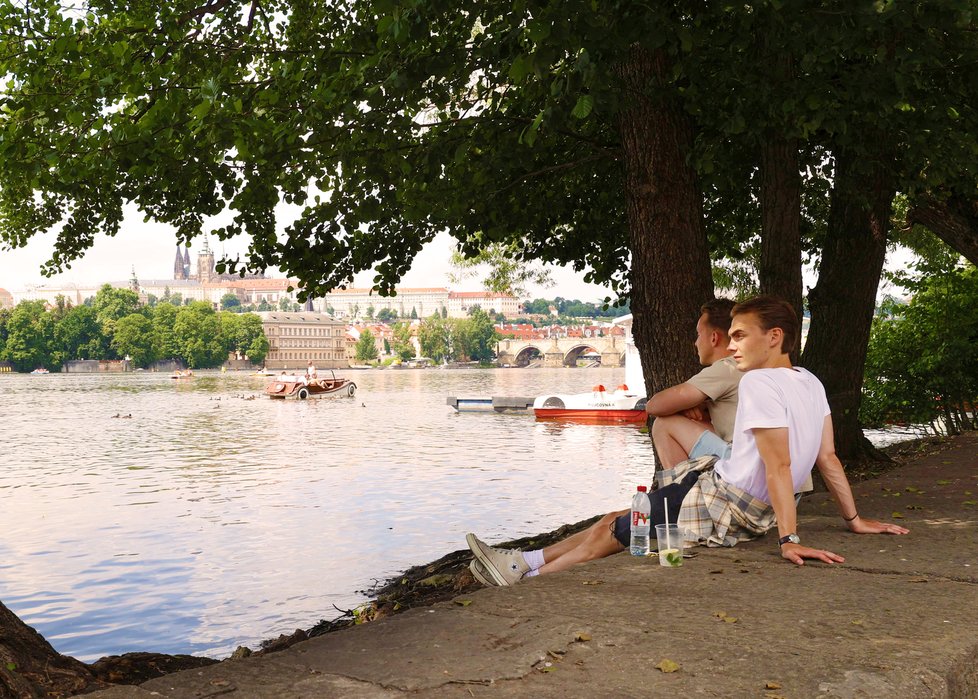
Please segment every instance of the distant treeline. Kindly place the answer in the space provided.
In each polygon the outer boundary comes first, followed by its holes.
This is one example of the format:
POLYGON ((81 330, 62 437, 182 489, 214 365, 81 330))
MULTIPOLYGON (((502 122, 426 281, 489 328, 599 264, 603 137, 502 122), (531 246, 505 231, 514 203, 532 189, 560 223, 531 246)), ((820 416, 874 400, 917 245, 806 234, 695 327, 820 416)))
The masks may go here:
POLYGON ((176 359, 193 368, 219 367, 232 354, 246 356, 255 363, 262 363, 270 346, 262 328, 262 321, 257 315, 214 310, 211 304, 204 302, 190 302, 184 305, 160 301, 151 306, 141 304, 138 295, 130 290, 104 285, 95 296, 74 307, 60 295, 53 308, 48 310, 44 301, 23 301, 12 309, 0 309, 0 361, 9 361, 17 371, 25 372, 41 367, 57 371, 66 361, 81 359, 129 359, 136 367, 144 367, 158 360, 176 359))
POLYGON ((522 303, 525 314, 532 314, 551 315, 551 308, 556 308, 558 316, 574 318, 616 318, 630 313, 630 305, 627 300, 620 306, 610 306, 606 308, 600 304, 564 299, 559 297, 550 300, 546 299, 535 299, 522 303))

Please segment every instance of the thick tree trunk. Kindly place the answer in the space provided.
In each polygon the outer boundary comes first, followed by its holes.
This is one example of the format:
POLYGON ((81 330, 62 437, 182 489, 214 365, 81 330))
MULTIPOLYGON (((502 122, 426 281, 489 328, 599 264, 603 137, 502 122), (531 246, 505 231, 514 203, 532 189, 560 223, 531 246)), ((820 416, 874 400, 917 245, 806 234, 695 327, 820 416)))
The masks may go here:
POLYGON ((908 213, 908 223, 923 225, 944 241, 950 247, 970 261, 974 265, 978 266, 978 201, 968 201, 953 197, 947 201, 940 201, 930 196, 924 195, 915 199, 908 213))
MULTIPOLYGON (((801 238, 800 233, 801 201, 801 181, 796 140, 772 137, 762 145, 760 174, 761 178, 760 195, 762 225, 759 279, 761 292, 778 296, 791 303, 800 319, 802 312, 801 238)), ((798 360, 799 353, 797 349, 792 355, 793 362, 798 360)))
POLYGON ((801 364, 816 374, 825 386, 832 412, 837 452, 842 460, 858 459, 874 452, 862 434, 858 417, 866 356, 877 291, 884 258, 894 188, 888 175, 889 169, 885 161, 858 162, 846 151, 835 152, 836 166, 827 233, 822 253, 817 286, 809 293, 812 322, 801 364))
POLYGON ((689 159, 693 140, 691 124, 669 84, 670 64, 666 51, 633 48, 629 61, 618 68, 628 101, 620 116, 619 127, 626 169, 626 197, 632 258, 631 267, 633 330, 649 394, 688 379, 698 369, 693 343, 693 328, 701 304, 714 296, 708 245, 703 222, 702 197, 689 159))
POLYGON ((70 657, 58 654, 45 639, 0 603, 0 697, 23 699, 38 697, 66 697, 107 686, 98 681, 86 665, 70 657))

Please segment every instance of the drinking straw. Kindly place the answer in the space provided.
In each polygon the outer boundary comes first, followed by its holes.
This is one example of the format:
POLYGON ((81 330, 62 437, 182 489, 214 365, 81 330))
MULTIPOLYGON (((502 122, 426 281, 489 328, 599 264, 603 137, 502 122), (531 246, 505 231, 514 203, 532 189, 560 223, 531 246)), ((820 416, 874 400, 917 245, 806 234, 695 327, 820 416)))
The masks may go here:
POLYGON ((669 533, 669 523, 668 504, 668 500, 664 498, 665 516, 665 522, 666 530, 665 528, 667 549, 671 549, 669 533))

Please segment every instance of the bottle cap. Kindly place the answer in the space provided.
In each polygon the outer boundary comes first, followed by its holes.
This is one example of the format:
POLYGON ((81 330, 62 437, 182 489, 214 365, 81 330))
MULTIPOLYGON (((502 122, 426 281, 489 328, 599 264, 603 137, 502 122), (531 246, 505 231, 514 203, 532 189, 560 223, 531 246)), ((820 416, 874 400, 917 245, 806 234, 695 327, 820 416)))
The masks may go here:
POLYGON ((647 492, 647 486, 641 485, 639 486, 637 486, 637 491, 640 492, 647 492))

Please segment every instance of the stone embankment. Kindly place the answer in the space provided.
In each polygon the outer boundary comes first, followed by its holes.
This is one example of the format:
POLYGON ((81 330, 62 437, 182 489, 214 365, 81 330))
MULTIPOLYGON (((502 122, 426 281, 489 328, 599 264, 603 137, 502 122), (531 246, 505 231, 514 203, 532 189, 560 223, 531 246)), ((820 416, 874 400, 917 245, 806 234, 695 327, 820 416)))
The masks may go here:
MULTIPOLYGON (((793 566, 778 557, 774 535, 728 550, 706 549, 674 571, 623 553, 558 575, 537 577, 512 588, 475 588, 462 572, 456 578, 457 596, 453 599, 302 641, 281 651, 227 661, 150 680, 137 687, 115 687, 88 695, 100 699, 220 697, 460 697, 677 696, 785 698, 928 697, 978 698, 978 435, 965 435, 907 459, 903 465, 854 487, 861 512, 868 517, 896 518, 912 531, 904 537, 860 536, 847 533, 826 494, 806 498, 800 509, 799 530, 805 542, 846 556, 845 564, 793 566)), ((460 570, 466 554, 458 553, 455 562, 460 570)))

